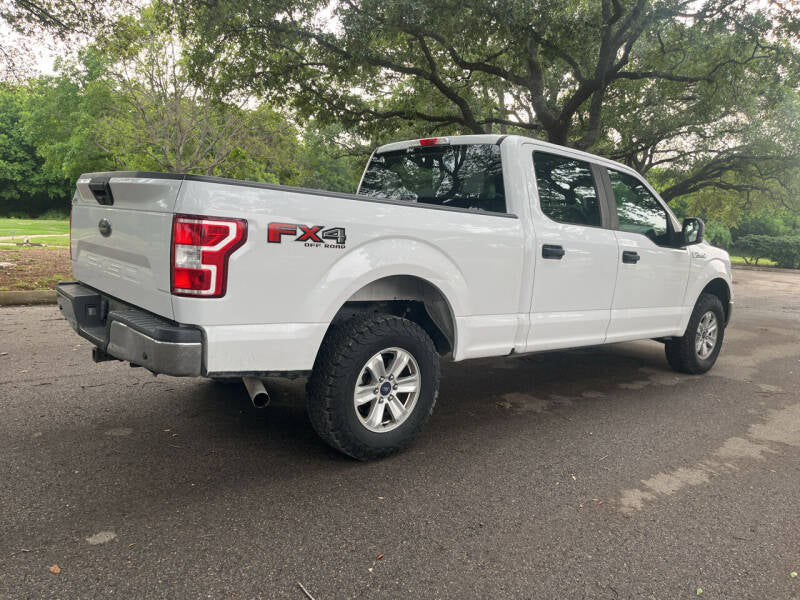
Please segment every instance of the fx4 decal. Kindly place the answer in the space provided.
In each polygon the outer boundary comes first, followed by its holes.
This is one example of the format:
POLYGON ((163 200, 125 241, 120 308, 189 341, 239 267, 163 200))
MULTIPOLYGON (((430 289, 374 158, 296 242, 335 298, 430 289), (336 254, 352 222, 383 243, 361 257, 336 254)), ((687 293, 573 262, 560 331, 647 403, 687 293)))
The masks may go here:
POLYGON ((288 223, 273 222, 268 224, 268 243, 282 243, 282 236, 296 236, 294 242, 303 242, 305 246, 332 248, 343 248, 346 241, 345 227, 335 227, 324 229, 325 225, 316 225, 312 226, 308 225, 288 223))

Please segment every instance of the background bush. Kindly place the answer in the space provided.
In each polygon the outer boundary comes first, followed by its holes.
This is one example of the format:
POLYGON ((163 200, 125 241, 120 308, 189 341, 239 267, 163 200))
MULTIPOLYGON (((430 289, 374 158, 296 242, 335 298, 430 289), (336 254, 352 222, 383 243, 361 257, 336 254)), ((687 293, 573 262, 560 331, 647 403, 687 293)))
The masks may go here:
POLYGON ((743 236, 737 240, 733 246, 734 253, 745 258, 746 262, 757 264, 759 259, 766 258, 776 262, 779 267, 788 268, 800 268, 800 236, 775 236, 751 234, 743 236))
POLYGON ((713 245, 724 249, 729 250, 731 246, 732 240, 731 232, 729 228, 718 221, 711 220, 706 223, 704 238, 713 245))

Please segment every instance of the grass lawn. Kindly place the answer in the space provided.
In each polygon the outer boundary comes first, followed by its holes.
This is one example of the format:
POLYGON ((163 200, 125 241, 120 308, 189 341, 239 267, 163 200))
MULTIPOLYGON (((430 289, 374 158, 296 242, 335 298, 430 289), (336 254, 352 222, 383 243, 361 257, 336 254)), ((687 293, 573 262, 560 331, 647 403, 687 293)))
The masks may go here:
POLYGON ((10 236, 23 237, 33 235, 46 235, 69 234, 69 220, 22 219, 10 218, 0 218, 0 237, 10 236))
MULTIPOLYGON (((45 246, 50 247, 69 248, 69 236, 55 235, 57 236, 30 237, 30 244, 42 244, 45 246)), ((0 240, 0 248, 7 249, 16 247, 16 242, 23 242, 24 238, 20 237, 13 240, 0 240)))

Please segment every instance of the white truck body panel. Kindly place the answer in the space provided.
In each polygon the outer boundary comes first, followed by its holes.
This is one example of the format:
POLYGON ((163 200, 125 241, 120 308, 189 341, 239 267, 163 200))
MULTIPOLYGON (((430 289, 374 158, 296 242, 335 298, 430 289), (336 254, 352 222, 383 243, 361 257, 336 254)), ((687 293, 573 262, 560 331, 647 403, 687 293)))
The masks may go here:
POLYGON ((526 351, 544 350, 561 347, 566 343, 573 347, 603 343, 609 323, 618 261, 617 242, 613 231, 607 229, 557 223, 541 213, 537 204, 534 225, 538 249, 545 244, 563 245, 567 253, 558 261, 543 259, 541 251, 536 252, 532 300, 530 311, 531 325, 526 351))
MULTIPOLYGON (((601 167, 607 166, 639 178, 633 170, 603 158, 512 135, 500 143, 507 215, 212 178, 105 173, 114 196, 114 206, 99 205, 89 187, 92 174, 80 178, 73 207, 71 248, 75 278, 98 291, 180 324, 195 326, 203 331, 204 370, 209 373, 308 372, 332 320, 349 300, 367 300, 378 292, 370 285, 390 277, 427 283, 445 298, 447 315, 453 325, 453 358, 457 360, 682 334, 698 296, 708 282, 717 277, 731 287, 730 264, 725 253, 704 243, 688 248, 664 248, 643 235, 601 227, 571 225, 551 220, 541 209, 531 158, 533 150, 575 157, 601 167), (186 297, 170 294, 172 214, 246 219, 248 240, 229 257, 226 294, 219 298, 186 297), (278 243, 267 242, 270 222, 344 228, 348 239, 343 245, 296 242, 291 236, 278 243), (542 258, 544 244, 557 244, 567 251, 562 261, 542 258), (642 257, 638 264, 621 264, 620 257, 624 249, 635 249, 642 257), (106 239, 97 229, 102 218, 110 221, 114 233, 106 239)), ((454 144, 496 144, 501 136, 463 136, 449 140, 454 144)), ((401 150, 419 143, 412 141, 387 145, 376 151, 401 150)), ((391 300, 391 287, 380 288, 379 298, 391 300)))
POLYGON ((507 273, 521 273, 523 230, 519 219, 272 189, 185 181, 176 206, 176 213, 246 218, 248 222, 248 243, 230 257, 228 291, 222 299, 173 298, 174 320, 216 330, 214 339, 229 341, 208 346, 208 370, 225 371, 237 359, 240 371, 264 370, 264 339, 252 334, 215 336, 224 327, 267 327, 270 331, 285 332, 288 329, 311 336, 301 343, 286 345, 286 335, 279 333, 269 371, 308 370, 329 324, 344 303, 367 284, 395 275, 410 275, 428 281, 449 300, 453 318, 471 317, 460 322, 455 358, 504 354, 511 352, 519 309, 520 279, 507 273), (304 243, 267 244, 267 225, 271 222, 295 222, 346 228, 348 239, 345 250, 306 246, 304 243))
POLYGON ((614 231, 620 250, 633 249, 643 257, 638 264, 619 263, 611 314, 611 320, 606 341, 613 341, 677 335, 682 314, 687 310, 683 303, 689 270, 690 260, 688 250, 660 247, 643 235, 621 231, 614 231))
POLYGON ((90 177, 83 176, 78 180, 71 216, 71 239, 70 244, 73 274, 79 281, 166 318, 173 319, 172 297, 170 293, 170 251, 172 218, 181 184, 181 180, 161 178, 113 177, 114 206, 105 206, 98 203, 89 188, 90 177), (109 220, 112 232, 108 238, 102 237, 97 224, 103 219, 109 220))

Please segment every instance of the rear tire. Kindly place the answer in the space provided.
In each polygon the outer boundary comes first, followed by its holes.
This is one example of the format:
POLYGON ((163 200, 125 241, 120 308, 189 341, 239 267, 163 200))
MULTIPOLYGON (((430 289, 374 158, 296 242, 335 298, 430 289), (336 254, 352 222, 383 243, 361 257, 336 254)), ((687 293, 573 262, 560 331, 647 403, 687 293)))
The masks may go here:
POLYGON ((667 360, 671 367, 676 371, 689 374, 702 374, 711 369, 715 363, 720 352, 724 337, 724 310, 721 302, 718 297, 712 294, 704 293, 699 297, 691 316, 685 334, 680 338, 669 340, 665 342, 665 351, 667 360))
POLYGON ((438 392, 439 372, 439 359, 432 340, 420 326, 409 320, 386 314, 370 314, 332 325, 323 342, 307 385, 307 408, 312 425, 321 438, 334 448, 358 460, 371 460, 385 457, 407 448, 432 414, 438 392))

